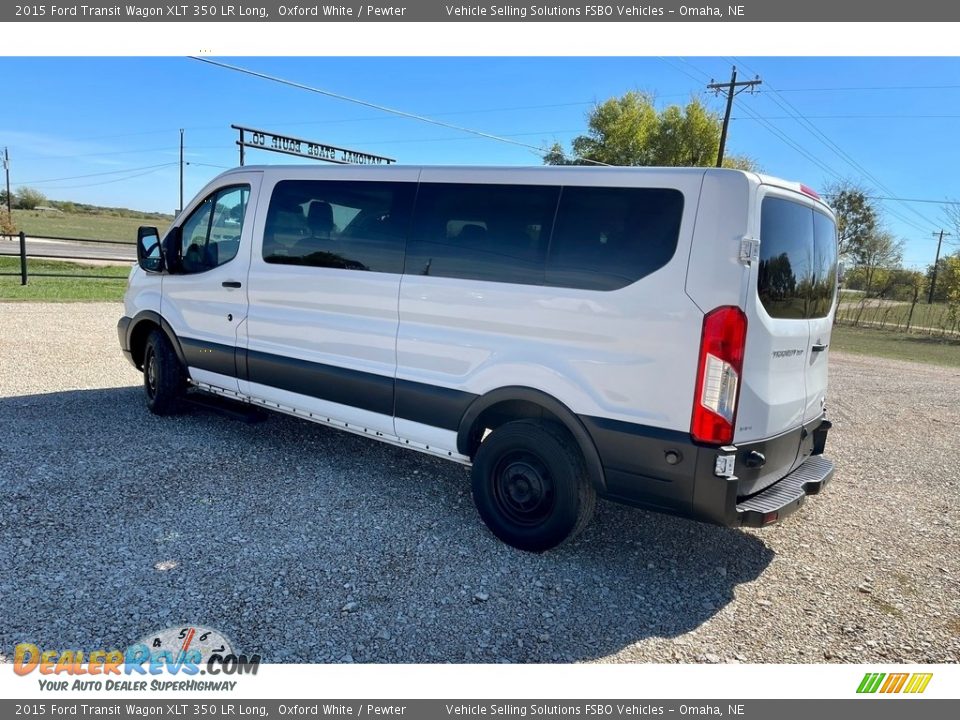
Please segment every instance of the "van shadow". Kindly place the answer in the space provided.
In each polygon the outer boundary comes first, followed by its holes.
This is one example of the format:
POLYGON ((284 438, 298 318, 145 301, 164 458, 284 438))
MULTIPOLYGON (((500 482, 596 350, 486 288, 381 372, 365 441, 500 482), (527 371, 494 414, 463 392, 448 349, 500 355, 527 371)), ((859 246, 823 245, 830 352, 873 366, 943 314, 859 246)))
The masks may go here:
MULTIPOLYGON (((158 418, 147 413, 140 388, 126 387, 1 398, 0 413, 6 432, 0 450, 0 593, 7 601, 0 627, 0 647, 7 653, 20 641, 46 648, 122 648, 165 627, 197 624, 221 630, 241 653, 259 653, 265 662, 572 662, 601 659, 642 641, 662 639, 659 661, 674 661, 670 641, 702 625, 733 601, 737 586, 760 577, 774 553, 753 535, 603 503, 593 523, 580 539, 552 552, 534 556, 502 545, 484 528, 473 508, 466 467, 275 414, 262 424, 246 424, 195 407, 176 417, 158 418)), ((716 654, 731 658, 737 648, 722 648, 716 654)))

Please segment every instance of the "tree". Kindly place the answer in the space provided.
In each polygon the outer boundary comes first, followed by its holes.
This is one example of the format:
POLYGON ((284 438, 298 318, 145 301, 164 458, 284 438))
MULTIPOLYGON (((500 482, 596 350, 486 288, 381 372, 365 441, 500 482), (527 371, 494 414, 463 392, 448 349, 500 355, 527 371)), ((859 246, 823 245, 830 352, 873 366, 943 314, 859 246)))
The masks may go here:
POLYGON ((14 193, 15 206, 20 209, 32 210, 46 202, 46 197, 42 192, 28 187, 22 187, 14 193))
POLYGON ((858 267, 864 268, 866 272, 866 291, 868 295, 875 284, 877 270, 889 270, 899 267, 902 261, 903 247, 903 241, 896 240, 888 231, 875 231, 860 241, 859 245, 851 252, 858 267))
POLYGON ((845 261, 856 257, 862 247, 878 228, 878 212, 863 189, 849 182, 841 182, 828 186, 825 193, 837 218, 837 226, 840 258, 845 261))
MULTIPOLYGON (((554 144, 544 160, 545 165, 578 165, 598 163, 625 166, 714 166, 718 154, 721 125, 720 116, 706 108, 699 99, 694 98, 684 107, 674 104, 658 112, 651 95, 634 90, 598 104, 587 114, 588 132, 573 139, 571 158, 559 144, 554 144)), ((755 163, 747 157, 727 157, 723 166, 745 169, 756 169, 755 163)))
POLYGON ((944 298, 948 302, 960 302, 960 251, 951 255, 941 259, 943 263, 942 267, 942 271, 938 272, 937 281, 937 293, 939 296, 942 285, 944 298))

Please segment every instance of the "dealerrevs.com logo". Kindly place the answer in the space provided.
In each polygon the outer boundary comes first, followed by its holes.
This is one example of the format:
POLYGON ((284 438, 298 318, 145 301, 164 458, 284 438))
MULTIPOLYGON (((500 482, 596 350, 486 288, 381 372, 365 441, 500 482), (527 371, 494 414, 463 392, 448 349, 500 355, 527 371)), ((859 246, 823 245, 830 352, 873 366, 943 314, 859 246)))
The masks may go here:
POLYGON ((866 673, 856 691, 859 694, 871 694, 875 693, 888 694, 919 694, 924 692, 933 677, 933 673, 871 673, 866 673))
POLYGON ((237 681, 220 679, 224 676, 256 674, 261 660, 260 655, 236 654, 225 636, 216 630, 200 626, 185 626, 165 629, 147 636, 125 649, 43 649, 32 643, 19 643, 14 650, 14 671, 17 675, 26 676, 36 672, 45 678, 38 678, 41 690, 115 690, 120 691, 151 690, 233 690, 237 681), (217 679, 165 681, 158 678, 147 681, 148 676, 198 676, 221 676, 217 679), (81 679, 75 676, 101 676, 81 679), (59 679, 65 675, 76 680, 59 679))

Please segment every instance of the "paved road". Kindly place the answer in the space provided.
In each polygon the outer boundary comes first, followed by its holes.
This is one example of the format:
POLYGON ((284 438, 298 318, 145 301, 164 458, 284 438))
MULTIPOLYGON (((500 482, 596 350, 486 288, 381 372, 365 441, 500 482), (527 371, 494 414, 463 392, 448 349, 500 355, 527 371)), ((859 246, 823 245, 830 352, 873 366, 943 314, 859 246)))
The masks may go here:
MULTIPOLYGON (((68 258, 79 258, 86 261, 136 262, 136 251, 133 244, 125 243, 88 243, 34 239, 27 237, 27 251, 28 257, 46 256, 68 258)), ((0 241, 0 255, 19 255, 19 239, 9 240, 3 237, 0 241)))

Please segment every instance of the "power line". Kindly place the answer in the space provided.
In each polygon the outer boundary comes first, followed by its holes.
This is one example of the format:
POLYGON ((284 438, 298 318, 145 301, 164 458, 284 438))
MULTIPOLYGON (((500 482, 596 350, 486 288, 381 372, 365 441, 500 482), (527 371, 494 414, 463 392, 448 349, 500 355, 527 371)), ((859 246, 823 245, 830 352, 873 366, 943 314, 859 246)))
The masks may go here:
MULTIPOLYGON (((887 196, 865 195, 865 199, 894 201, 903 202, 910 202, 945 205, 960 205, 960 201, 954 200, 941 200, 918 198, 892 197, 887 196)), ((824 197, 831 197, 833 196, 828 194, 824 197)))
POLYGON ((72 189, 98 186, 118 182, 122 182, 151 174, 157 172, 163 168, 170 167, 177 165, 178 163, 174 162, 152 168, 143 172, 103 181, 75 185, 61 186, 55 186, 47 189, 53 191, 67 189, 72 189))
MULTIPOLYGON (((774 125, 757 117, 763 127, 776 137, 792 148, 804 157, 836 180, 843 180, 842 175, 826 163, 798 144, 774 125)), ((744 107, 743 111, 749 113, 754 111, 744 107)))
POLYGON ((120 170, 110 171, 58 178, 24 181, 17 184, 21 186, 26 185, 34 185, 52 182, 66 181, 91 177, 95 177, 125 173, 164 167, 177 164, 174 162, 140 167, 136 168, 128 168, 120 170))
MULTIPOLYGON (((267 74, 201 57, 189 56, 193 60, 288 86, 388 113, 398 116, 447 128, 501 142, 534 150, 544 157, 551 152, 541 147, 442 121, 363 100, 267 74)), ((576 158, 597 165, 608 165, 607 163, 581 158, 576 158)))
MULTIPOLYGON (((29 158, 35 162, 49 160, 64 160, 93 157, 103 157, 127 154, 132 154, 158 152, 177 152, 177 146, 163 146, 165 147, 143 148, 137 148, 118 151, 111 151, 99 153, 88 153, 72 155, 26 155, 20 157, 29 158)), ((221 149, 225 146, 220 145, 193 145, 189 146, 190 150, 205 149, 221 149)))
MULTIPOLYGON (((776 104, 788 113, 795 116, 795 119, 820 141, 851 166, 858 170, 875 183, 880 188, 892 196, 896 194, 886 185, 827 136, 815 125, 811 122, 794 106, 785 98, 778 98, 776 89, 768 84, 769 89, 774 93, 771 98, 776 104)), ((911 206, 904 205, 910 212, 919 217, 921 221, 932 225, 929 219, 924 216, 911 206)), ((902 221, 924 231, 928 230, 916 225, 892 210, 888 206, 887 210, 902 221)))
MULTIPOLYGON (((960 115, 952 114, 918 114, 914 115, 906 114, 892 114, 888 115, 880 114, 864 114, 862 115, 850 114, 845 115, 839 114, 837 115, 805 115, 809 119, 953 119, 960 118, 960 115)), ((790 115, 774 115, 772 116, 763 116, 766 120, 785 119, 796 119, 790 115)), ((733 117, 732 120, 751 119, 749 118, 733 117)))
POLYGON ((891 91, 914 90, 931 90, 960 89, 960 85, 949 84, 947 85, 907 85, 873 86, 825 87, 803 88, 780 88, 776 90, 762 91, 760 92, 819 92, 842 91, 891 91))

